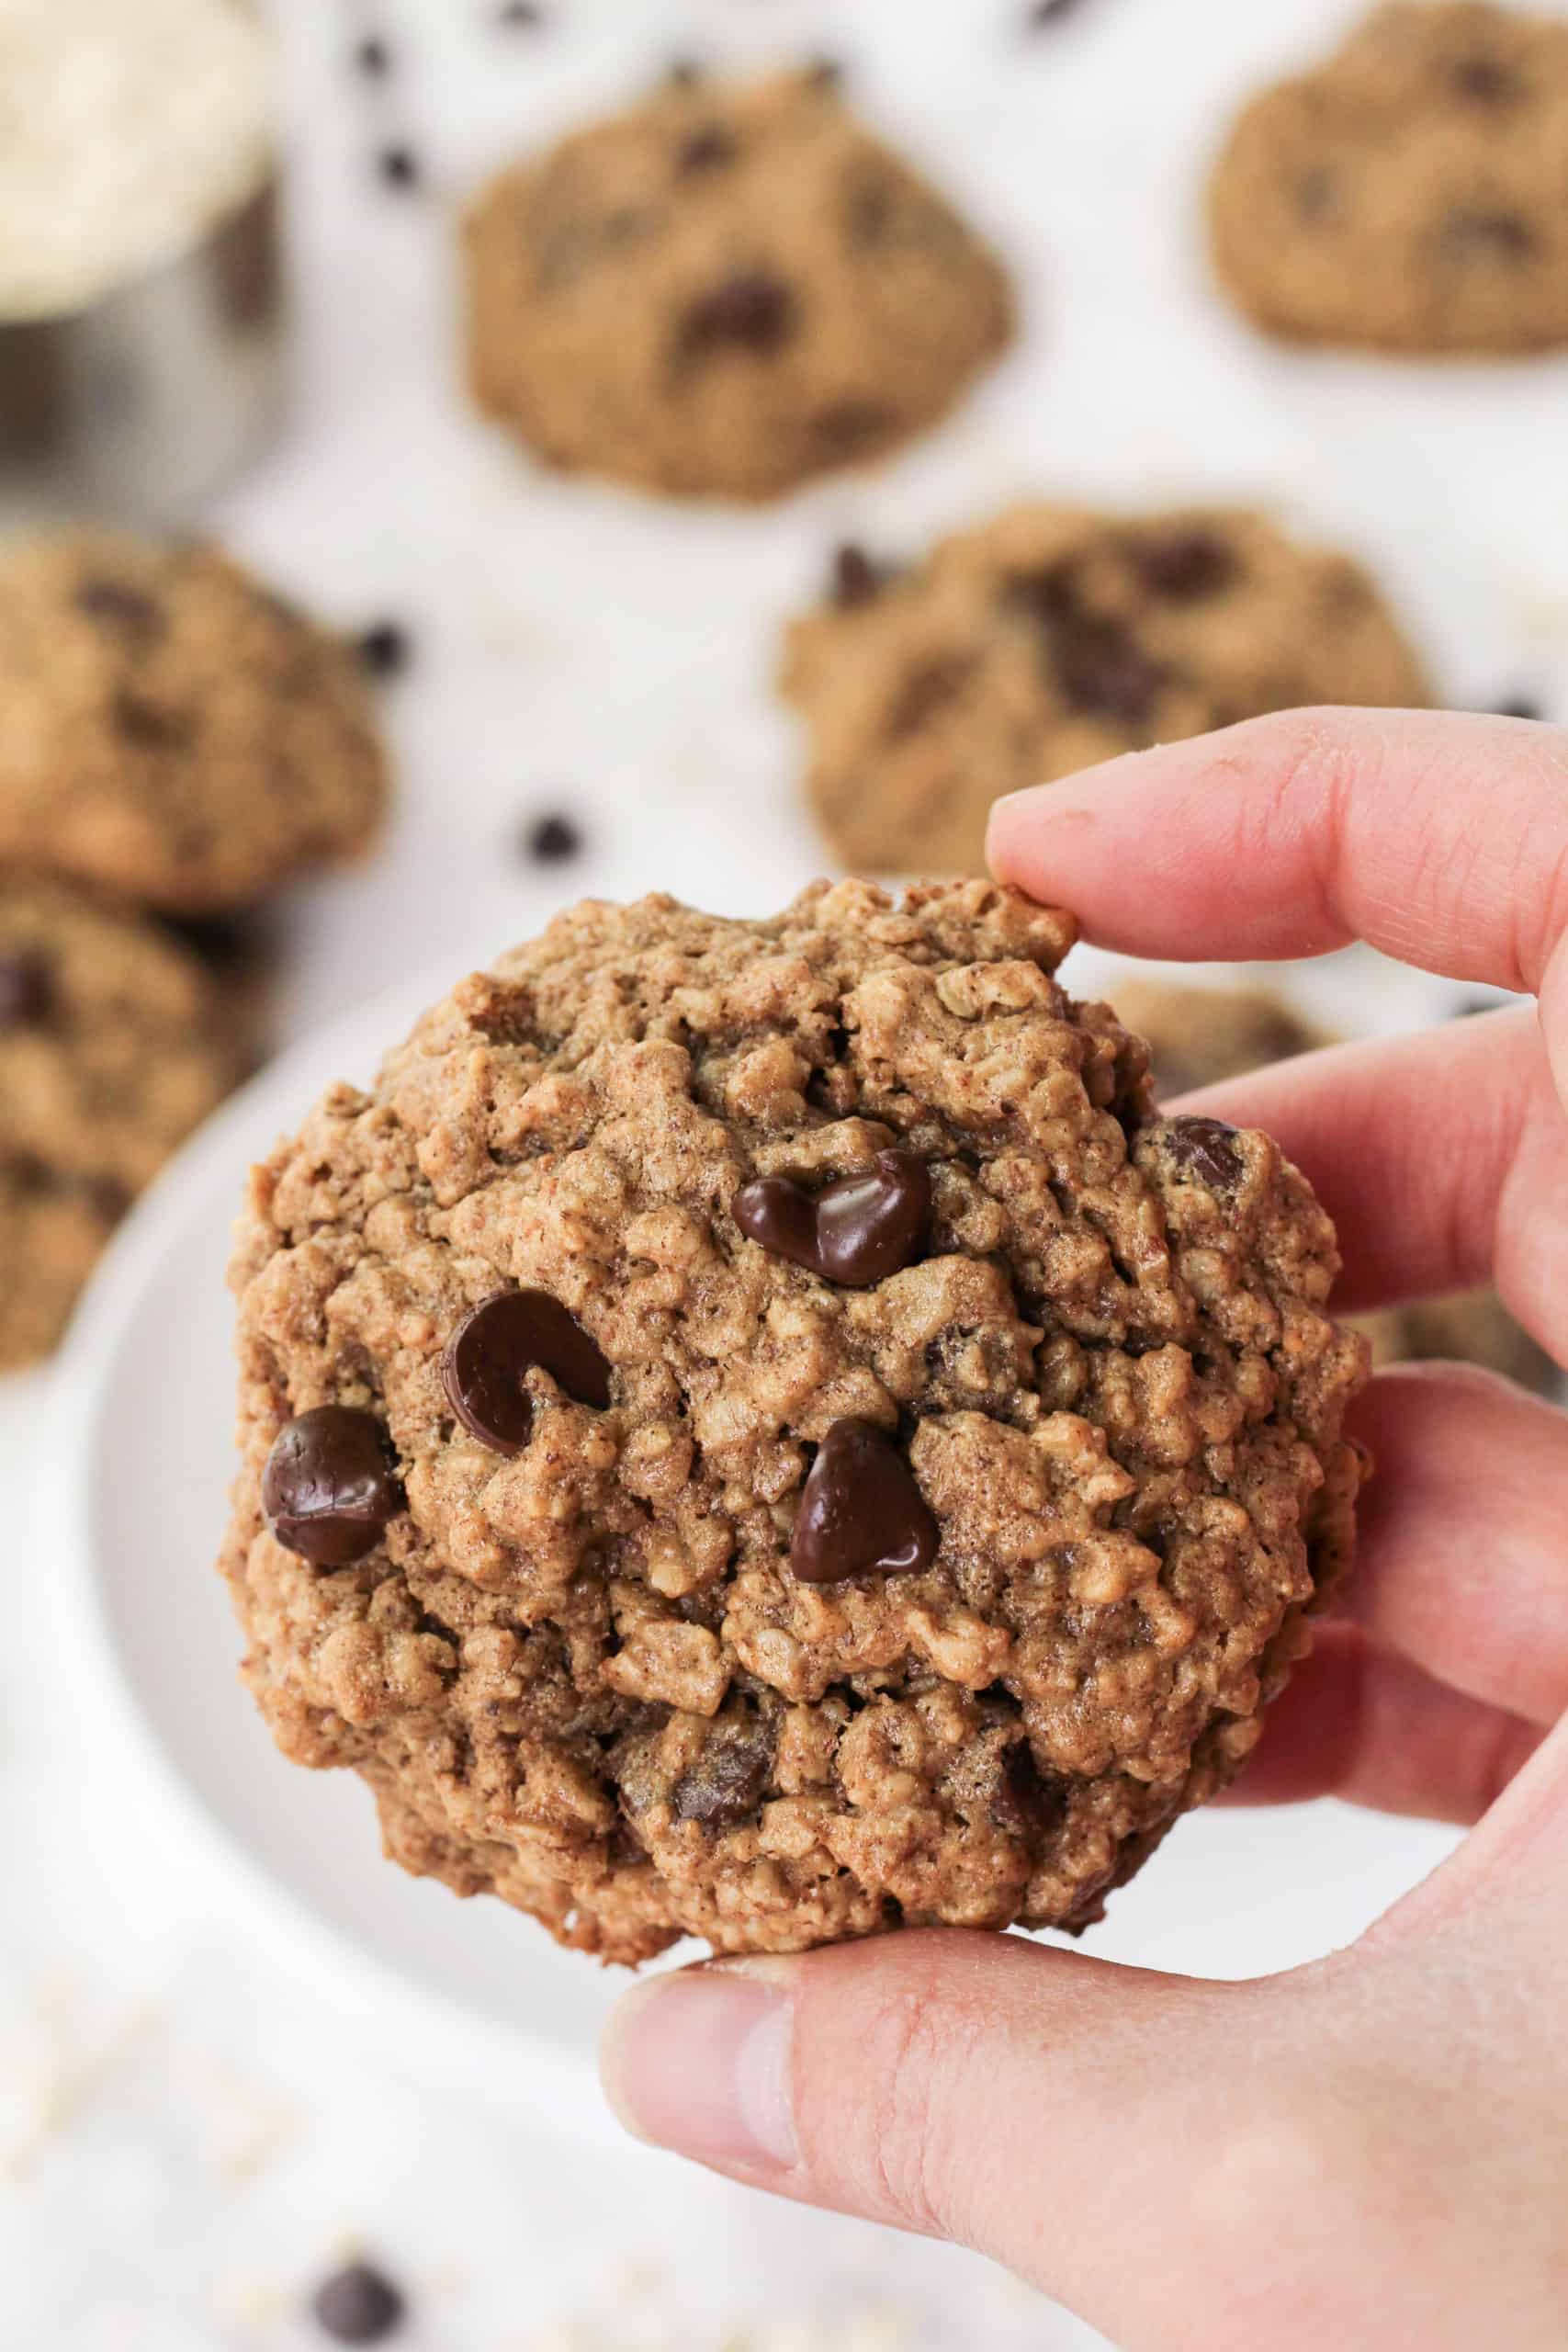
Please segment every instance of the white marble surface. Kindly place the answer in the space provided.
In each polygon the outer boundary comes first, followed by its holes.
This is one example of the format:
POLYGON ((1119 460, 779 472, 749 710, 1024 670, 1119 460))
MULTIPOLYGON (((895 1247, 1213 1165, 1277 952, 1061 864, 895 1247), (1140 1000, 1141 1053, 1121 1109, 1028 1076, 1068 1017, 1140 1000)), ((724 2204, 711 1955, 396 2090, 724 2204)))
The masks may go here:
MULTIPOLYGON (((776 904, 819 857, 789 793, 795 741, 765 693, 771 630, 846 531, 899 548, 1031 483, 1088 495, 1256 494, 1371 555, 1398 591, 1454 700, 1529 691, 1568 713, 1568 480, 1560 443, 1568 367, 1421 370, 1280 355, 1249 340, 1209 293, 1192 232, 1196 174, 1233 97, 1355 12, 1340 0, 1082 0, 1080 16, 1025 43, 1010 0, 558 0, 538 37, 490 31, 484 0, 283 0, 300 337, 293 432, 212 518, 285 582, 353 623, 390 612, 414 628, 415 668, 387 697, 405 783, 398 830, 374 866, 306 893, 293 911, 285 1026, 298 1033, 421 965, 465 967, 539 922, 558 894, 662 888, 739 911, 776 904), (959 187, 1014 259, 1032 310, 1027 343, 953 425, 874 479, 829 485, 763 515, 682 513, 537 477, 464 413, 457 388, 448 206, 483 164, 629 87, 679 50, 748 60, 827 47, 850 56, 868 107, 959 187), (519 822, 557 805, 585 820, 591 846, 577 868, 541 876, 513 854, 519 822), (380 139, 408 137, 428 166, 423 197, 379 191, 369 164, 380 139), (374 26, 395 42, 399 72, 375 91, 343 70, 348 40, 374 26)), ((299 2293, 350 2242, 376 2248, 413 2295, 412 2347, 725 2345, 743 2320, 773 2351, 1084 2346, 1090 2336, 966 2257, 773 2207, 602 2138, 596 2116, 544 2112, 524 2065, 464 2068, 414 1999, 385 1998, 231 1880, 130 1746, 77 1649, 47 1497, 32 1521, 28 1487, 54 1417, 42 1381, 0 1389, 6 1604, 0 1650, 0 2344, 6 2352, 304 2352, 299 2293)), ((1093 1940, 1108 1955, 1239 1975, 1342 1942, 1445 1850, 1442 1835, 1319 1807, 1293 1816, 1218 1815, 1190 1824, 1093 1940)), ((1354 957, 1307 990, 1340 1016, 1393 1027, 1437 1009, 1438 996, 1354 957)), ((178 1654, 185 1561, 171 1562, 164 1640, 178 1654)))

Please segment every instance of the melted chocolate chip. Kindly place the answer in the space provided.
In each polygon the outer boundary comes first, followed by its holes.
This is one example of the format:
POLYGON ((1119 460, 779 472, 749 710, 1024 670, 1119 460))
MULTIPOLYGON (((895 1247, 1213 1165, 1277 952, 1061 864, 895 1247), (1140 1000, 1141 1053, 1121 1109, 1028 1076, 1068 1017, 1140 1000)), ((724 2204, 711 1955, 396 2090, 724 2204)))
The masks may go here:
POLYGON ((356 644, 359 659, 366 671, 375 677, 385 679, 399 675, 407 670, 412 657, 412 641, 408 631, 400 623, 389 619, 372 625, 362 633, 356 644))
POLYGON ((330 1405, 300 1414, 284 1428, 270 1451, 262 1479, 262 1505, 273 1534, 285 1548, 320 1566, 336 1568, 352 1564, 372 1549, 388 1523, 406 1507, 383 1425, 368 1411, 330 1405))
POLYGON ((834 554, 831 581, 831 600, 840 610, 857 610, 875 600, 885 583, 886 572, 859 544, 847 542, 840 546, 834 554))
POLYGON ((850 1416, 833 1423, 821 1443, 804 1488, 792 1538, 790 1565, 797 1580, 825 1584, 858 1576, 913 1573, 928 1567, 938 1551, 941 1532, 909 1467, 891 1439, 870 1420, 850 1416))
POLYGON ((672 1810, 677 1820, 694 1821, 710 1827, 730 1826, 751 1814, 763 1792, 773 1765, 772 1745, 759 1734, 714 1740, 676 1784, 672 1793, 672 1810))
POLYGON ((1445 225, 1441 240, 1443 253, 1460 263, 1518 263, 1532 257, 1538 250, 1536 235, 1528 221, 1515 212, 1470 209, 1453 212, 1445 225))
POLYGON ((147 638, 155 635, 162 628, 164 616, 156 601, 143 591, 126 582, 101 576, 85 578, 76 591, 75 603, 81 611, 130 635, 147 638))
POLYGON ((321 2330, 337 2343, 352 2346, 374 2345, 389 2338, 400 2324, 406 2312, 402 2293, 381 2273, 366 2263, 354 2263, 330 2276, 318 2289, 311 2301, 312 2315, 321 2330))
POLYGON ((1064 691, 1077 707, 1088 713, 1103 714, 1135 728, 1149 718, 1165 676, 1160 668, 1141 650, 1128 631, 1115 622, 1093 620, 1084 616, 1064 628, 1055 649, 1055 665, 1064 691))
POLYGON ((1060 1797, 1042 1779, 1028 1744, 1021 1741, 1006 1748, 989 1808, 997 1826, 1008 1834, 1021 1837, 1041 1832, 1060 1810, 1060 1797))
POLYGON ((741 1188, 731 1205, 736 1223, 747 1236, 765 1249, 829 1281, 849 1287, 868 1287, 912 1264, 919 1254, 931 1212, 931 1180, 926 1164, 907 1153, 889 1148, 876 1154, 874 1170, 837 1181, 813 1197, 787 1178, 761 1178, 741 1188))
POLYGON ((562 1305, 548 1294, 535 1289, 497 1293, 469 1311, 452 1336, 442 1361, 446 1396, 461 1423, 488 1448, 508 1455, 522 1452, 531 1433, 535 1408, 525 1384, 527 1372, 536 1366, 547 1372, 565 1393, 578 1402, 603 1410, 610 1404, 610 1366, 594 1342, 562 1305))
POLYGON ((1236 1147, 1237 1129, 1223 1121, 1199 1116, 1185 1116, 1168 1121, 1164 1132, 1166 1148, 1176 1167, 1216 1190, 1232 1191, 1242 1177, 1243 1163, 1236 1147))
POLYGON ((1133 560, 1141 579, 1154 594, 1175 603, 1198 602, 1220 592, 1234 581, 1238 568, 1230 548, 1212 533, 1193 528, 1147 539, 1134 548, 1133 560))
POLYGON ((38 949, 20 948, 0 955, 0 1032, 36 1026, 46 1021, 52 1008, 54 996, 53 976, 49 959, 38 949))
POLYGON ((739 271, 708 289, 690 303, 681 325, 681 347, 689 356, 698 356, 715 348, 733 347, 761 355, 779 350, 794 331, 796 315, 795 299, 789 286, 765 271, 739 271))
POLYGON ((538 863, 548 864, 561 863, 577 855, 582 848, 582 838, 580 829, 567 817, 558 813, 549 813, 530 821, 525 830, 524 845, 529 857, 538 863))
POLYGON ((688 136, 677 152, 677 169, 683 175, 690 176, 726 167, 736 160, 739 146, 734 135, 724 124, 715 122, 699 128, 688 136))

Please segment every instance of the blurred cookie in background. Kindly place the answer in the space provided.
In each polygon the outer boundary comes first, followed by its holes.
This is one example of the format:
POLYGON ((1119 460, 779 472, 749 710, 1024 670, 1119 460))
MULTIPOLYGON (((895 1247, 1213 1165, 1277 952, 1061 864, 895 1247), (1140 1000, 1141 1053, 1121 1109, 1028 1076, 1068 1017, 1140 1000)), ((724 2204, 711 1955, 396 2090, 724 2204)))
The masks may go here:
POLYGON ((1429 354, 1506 355, 1568 344, 1568 23, 1558 17, 1462 0, 1379 7, 1325 65, 1260 93, 1240 117, 1214 174, 1210 193, 1211 241, 1219 275, 1238 305, 1266 331, 1298 340, 1429 354))
MULTIPOLYGON (((1207 987, 1118 978, 1114 992, 1120 1019, 1148 1043, 1156 1094, 1162 1101, 1211 1086, 1337 1041, 1305 1019, 1283 997, 1265 989, 1207 987)), ((1465 1361, 1486 1366, 1541 1394, 1560 1385, 1559 1370, 1510 1315, 1494 1291, 1484 1290, 1348 1318, 1371 1341, 1374 1364, 1433 1359, 1465 1361)))
POLYGON ((156 924, 59 885, 10 877, 0 883, 0 1369, 12 1369, 47 1352, 59 1337, 80 1289, 121 1216, 174 1150, 243 1075, 246 1050, 221 987, 200 958, 156 924))
POLYGON ((787 631, 781 689, 807 722, 811 745, 807 793, 833 850, 852 870, 981 873, 988 808, 998 796, 1084 768, 1127 751, 1203 732, 1280 708, 1320 702, 1411 707, 1430 699, 1420 662, 1365 569, 1345 555, 1298 542, 1254 511, 1202 508, 1138 516, 1029 503, 941 541, 924 559, 900 569, 852 547, 839 550, 825 601, 787 631))
POLYGON ((736 87, 683 73, 634 109, 585 129, 495 178, 475 199, 466 221, 468 373, 475 401, 551 466, 602 474, 665 493, 767 501, 818 475, 883 455, 941 418, 1012 333, 1012 297, 1001 265, 947 202, 853 117, 830 68, 819 67, 736 87))
POLYGON ((257 903, 301 870, 357 855, 374 840, 389 795, 387 763, 355 652, 211 546, 81 531, 22 542, 0 556, 0 865, 58 875, 173 914, 204 916, 257 903))

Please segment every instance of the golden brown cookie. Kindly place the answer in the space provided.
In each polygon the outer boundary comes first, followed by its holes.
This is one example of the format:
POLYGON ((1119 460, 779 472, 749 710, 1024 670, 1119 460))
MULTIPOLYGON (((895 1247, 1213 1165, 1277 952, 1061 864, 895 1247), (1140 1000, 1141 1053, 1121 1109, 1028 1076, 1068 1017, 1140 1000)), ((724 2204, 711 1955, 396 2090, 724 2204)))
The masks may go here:
POLYGON ((116 1223, 179 1144, 242 1075, 243 1050, 222 987, 196 956, 152 924, 60 887, 15 879, 0 883, 0 1368, 11 1369, 49 1351, 116 1223))
POLYGON ((910 1923, 1082 1927, 1184 1812, 1234 1776, 1349 1552, 1359 1461, 1340 1429, 1365 1353, 1324 1311, 1337 1261, 1330 1224, 1267 1136, 1155 1111, 1142 1044, 1055 981, 1071 921, 978 882, 913 887, 900 906, 866 884, 818 885, 770 922, 710 919, 665 899, 581 905, 434 1009, 367 1091, 337 1087, 254 1176, 237 1246, 243 1464, 223 1563, 248 1639, 246 1679, 285 1752, 306 1765, 355 1769, 376 1791, 389 1851, 408 1868, 533 1912, 566 1944, 634 1962, 692 1932, 723 1951, 787 1951, 910 1923))
POLYGON ((1508 355, 1568 344, 1568 24, 1560 17, 1463 0, 1409 6, 1403 1, 1376 10, 1325 64, 1261 93, 1242 114, 1213 175, 1209 210, 1216 268, 1234 298, 1262 328, 1289 338, 1422 354, 1508 355))
POLYGON ((812 745, 807 791, 828 838, 849 867, 877 872, 981 870, 989 805, 1002 793, 1059 777, 1131 749, 1189 736, 1280 708, 1321 702, 1415 706, 1429 698, 1421 666, 1364 569, 1345 556, 1294 542, 1261 515, 1242 510, 1190 510, 1140 517, 1029 503, 940 542, 923 560, 904 569, 883 568, 858 548, 840 549, 827 600, 788 630, 781 687, 806 720, 812 745))
POLYGON ((823 472, 883 455, 941 418, 1011 334, 1010 291, 999 264, 947 203, 854 119, 831 74, 818 70, 739 87, 676 80, 628 112, 584 130, 493 180, 474 201, 466 226, 469 375, 476 401, 548 464, 612 477, 664 492, 769 500, 823 472))
POLYGON ((0 556, 0 863, 58 875, 174 913, 204 914, 254 902, 304 867, 358 854, 375 836, 388 797, 386 763, 353 650, 282 601, 214 548, 79 532, 21 543, 0 556))

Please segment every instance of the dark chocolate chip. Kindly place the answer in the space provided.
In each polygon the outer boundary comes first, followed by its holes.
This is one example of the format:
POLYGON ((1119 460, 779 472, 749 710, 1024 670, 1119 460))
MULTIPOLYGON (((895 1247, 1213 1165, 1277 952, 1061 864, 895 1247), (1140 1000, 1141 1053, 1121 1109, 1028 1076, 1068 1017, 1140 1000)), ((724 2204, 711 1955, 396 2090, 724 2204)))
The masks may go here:
POLYGON ((995 1824, 1007 1834, 1022 1837, 1039 1833, 1061 1811, 1060 1795, 1043 1781, 1027 1742, 1020 1741, 1005 1750, 990 1805, 995 1824))
POLYGON ((502 28, 507 30, 537 30, 546 22, 546 12, 536 0, 503 0, 496 12, 495 22, 502 28))
POLYGON ((699 127, 685 139, 677 153, 677 169, 683 175, 697 175, 727 166, 735 161, 739 153, 739 143, 734 134, 723 124, 716 122, 699 127))
POLYGON ((1484 105, 1506 104, 1520 96, 1519 85, 1514 74, 1497 60, 1478 54, 1460 61, 1452 67, 1451 85, 1460 96, 1484 105))
POLYGON ((262 1506, 276 1539, 287 1549, 320 1566, 335 1568, 352 1564, 372 1549, 388 1523, 406 1507, 384 1425, 367 1410, 326 1405, 300 1414, 284 1428, 270 1451, 262 1479, 262 1506))
POLYGON ((529 857, 539 863, 552 864, 564 862, 579 854, 582 847, 582 838, 580 829, 571 820, 558 813, 549 813, 529 821, 524 833, 524 845, 529 857))
POLYGON ((468 1312, 453 1335, 443 1356, 443 1379, 447 1398, 462 1424, 491 1451, 513 1455, 524 1450, 532 1430, 534 1409, 525 1378, 530 1368, 542 1368, 575 1401, 602 1410, 610 1405, 610 1366, 597 1346, 564 1306, 549 1294, 533 1289, 496 1293, 468 1312))
POLYGON ((317 2324, 336 2342, 351 2346, 373 2345, 388 2339, 400 2326, 406 2313, 403 2294, 381 2273, 366 2263, 354 2263, 334 2273, 321 2284, 311 2301, 311 2311, 317 2324))
POLYGON ((387 40, 376 36, 367 36, 358 42, 354 51, 354 63, 356 71, 367 78, 375 80, 383 79, 389 74, 391 65, 391 53, 387 40))
POLYGON ((19 948, 0 955, 0 1032, 36 1026, 47 1020, 54 1002, 53 971, 49 959, 39 949, 19 948))
POLYGON ((1232 1191, 1242 1177, 1243 1162, 1236 1148, 1237 1129, 1224 1121, 1200 1116, 1184 1116, 1168 1121, 1164 1131, 1167 1150, 1172 1161, 1181 1171, 1192 1174, 1206 1184, 1223 1191, 1232 1191))
POLYGON ((1454 212, 1444 226, 1441 241, 1443 253, 1460 263, 1518 263, 1532 257, 1538 250, 1537 237, 1528 221, 1515 212, 1466 209, 1454 212))
POLYGON ((1197 528, 1174 532, 1144 540, 1134 549, 1134 563, 1143 582, 1156 594, 1177 603, 1197 602, 1217 594, 1234 582, 1237 568, 1235 556, 1225 543, 1212 533, 1197 528))
POLYGON ((766 1177, 749 1183, 736 1193, 731 1211, 741 1231, 763 1248, 829 1281, 849 1287, 868 1287, 913 1263, 919 1254, 931 1212, 931 1181, 926 1164, 909 1154, 890 1148, 877 1153, 873 1170, 839 1180, 813 1196, 785 1177, 766 1177))
POLYGON ((780 349, 795 329, 797 307, 794 293, 784 281, 762 270, 739 271, 694 300, 682 319, 680 341, 688 356, 728 345, 764 356, 780 349))
POLYGON ((105 577, 94 576, 83 581, 76 591, 75 603, 82 612, 136 637, 152 637, 162 628, 164 616, 160 606, 149 594, 128 583, 105 577))
POLYGON ((357 650, 362 665, 370 675, 384 679, 400 675, 407 670, 412 659, 412 639, 406 627, 393 620, 388 619, 374 624, 363 631, 357 642, 357 650))
POLYGON ((412 148, 402 144, 385 147, 377 157, 377 173, 385 186, 402 191, 409 191, 420 186, 423 175, 419 159, 412 148))
POLYGON ((1119 623, 1079 617, 1063 629, 1054 648, 1055 665, 1064 691, 1076 707, 1086 712, 1108 716, 1134 727, 1149 719, 1165 675, 1119 623))
POLYGON ((825 1584, 862 1575, 889 1575, 918 1572, 931 1566, 940 1544, 940 1531, 908 1465, 892 1440, 872 1421, 848 1416, 834 1422, 822 1442, 804 1487, 792 1537, 790 1565, 797 1580, 825 1584))
POLYGON ((1492 715, 1540 722, 1545 716, 1543 707, 1537 701, 1523 695, 1508 698, 1493 707, 1492 715))
POLYGON ((672 1793, 672 1810, 677 1820, 694 1821, 710 1827, 730 1826, 750 1815, 761 1795, 773 1765, 772 1745, 759 1735, 739 1737, 715 1738, 676 1784, 672 1793))
POLYGON ((885 571, 869 555, 863 546, 847 541, 837 548, 833 559, 831 594, 834 605, 840 610, 855 610, 870 604, 879 595, 886 576, 885 571))

